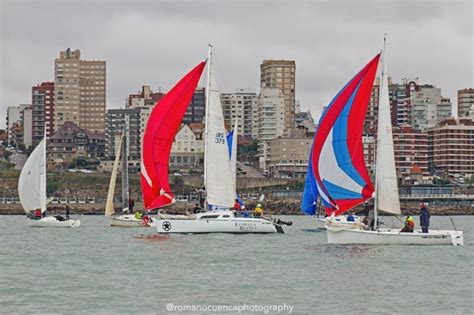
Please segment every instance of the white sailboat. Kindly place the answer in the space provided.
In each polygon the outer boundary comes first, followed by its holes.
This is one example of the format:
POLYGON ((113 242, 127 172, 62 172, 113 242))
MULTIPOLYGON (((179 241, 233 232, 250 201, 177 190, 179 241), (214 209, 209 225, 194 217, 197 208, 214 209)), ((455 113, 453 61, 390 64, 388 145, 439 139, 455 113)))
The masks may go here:
POLYGON ((127 140, 128 120, 126 116, 125 123, 125 127, 119 139, 116 143, 116 151, 114 163, 111 175, 107 197, 105 212, 105 216, 110 219, 110 226, 121 227, 146 227, 155 226, 154 220, 149 216, 150 220, 144 220, 141 218, 136 218, 134 214, 130 211, 128 203, 129 197, 128 175, 127 140), (116 215, 113 201, 117 174, 120 160, 120 156, 122 163, 122 214, 116 215))
POLYGON ((452 230, 431 230, 427 233, 422 233, 419 229, 412 232, 401 232, 400 229, 386 229, 379 227, 377 217, 379 213, 384 213, 390 215, 401 215, 395 165, 389 97, 385 39, 382 60, 381 90, 380 93, 378 119, 377 148, 376 171, 376 178, 374 200, 374 218, 376 226, 374 230, 356 229, 347 229, 341 228, 330 223, 326 224, 328 243, 341 244, 363 244, 408 245, 463 245, 463 235, 462 231, 452 230))
POLYGON ((38 144, 26 161, 21 171, 18 183, 18 189, 20 202, 28 218, 31 225, 35 227, 71 227, 76 228, 80 226, 80 219, 66 219, 59 215, 55 216, 45 216, 48 200, 46 187, 47 187, 46 139, 46 134, 42 141, 38 144))
POLYGON ((204 181, 207 196, 206 203, 208 211, 200 213, 183 220, 166 219, 157 221, 157 232, 162 233, 278 233, 283 233, 282 227, 268 218, 250 218, 240 217, 237 212, 231 210, 237 197, 236 190, 235 174, 232 165, 236 160, 229 159, 229 151, 226 136, 226 132, 219 92, 214 73, 212 57, 212 47, 209 46, 208 66, 206 95, 205 142, 204 181))

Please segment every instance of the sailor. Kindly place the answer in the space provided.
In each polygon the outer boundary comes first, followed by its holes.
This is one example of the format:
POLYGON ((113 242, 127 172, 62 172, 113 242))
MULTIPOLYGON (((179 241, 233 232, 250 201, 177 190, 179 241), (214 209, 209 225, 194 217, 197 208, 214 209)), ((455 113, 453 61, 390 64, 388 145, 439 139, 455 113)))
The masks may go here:
POLYGON ((206 196, 205 188, 204 187, 200 189, 199 189, 198 193, 199 199, 199 204, 201 208, 205 208, 204 207, 206 196))
POLYGON ((239 199, 235 199, 235 202, 233 208, 234 210, 238 211, 242 210, 241 206, 238 200, 239 199))
POLYGON ((40 209, 36 209, 34 212, 34 215, 35 219, 39 220, 40 218, 41 220, 42 214, 40 209))
POLYGON ((134 215, 135 217, 135 219, 140 220, 141 220, 142 216, 140 212, 138 211, 136 211, 134 215))
POLYGON ((130 197, 128 201, 129 209, 130 213, 133 213, 133 208, 135 204, 135 203, 134 199, 130 197))
POLYGON ((354 213, 350 213, 347 217, 347 221, 350 222, 355 222, 355 220, 354 213))
POLYGON ((145 212, 142 218, 143 222, 144 227, 145 226, 149 226, 150 219, 147 213, 145 212))
POLYGON ((428 233, 430 222, 430 213, 426 206, 425 206, 423 202, 421 202, 420 205, 420 223, 422 231, 422 233, 428 233))
POLYGON ((263 209, 261 204, 260 203, 258 204, 257 205, 254 211, 254 216, 257 217, 261 217, 263 214, 263 209))
POLYGON ((369 230, 374 230, 374 225, 375 221, 374 214, 374 210, 372 207, 368 212, 367 216, 366 217, 367 226, 369 230))
POLYGON ((414 231, 415 223, 412 217, 411 217, 408 213, 405 221, 405 225, 401 232, 405 232, 412 233, 414 231))
POLYGON ((199 205, 200 204, 195 204, 195 205, 193 209, 193 213, 195 214, 199 213, 202 209, 199 205))

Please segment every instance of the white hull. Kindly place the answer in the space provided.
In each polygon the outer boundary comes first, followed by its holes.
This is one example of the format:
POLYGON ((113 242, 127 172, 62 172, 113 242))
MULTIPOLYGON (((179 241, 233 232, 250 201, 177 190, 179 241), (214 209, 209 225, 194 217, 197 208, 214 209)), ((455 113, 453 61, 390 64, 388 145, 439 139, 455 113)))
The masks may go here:
POLYGON ((156 220, 157 233, 234 233, 238 234, 257 233, 263 234, 274 233, 283 233, 283 229, 281 227, 270 220, 262 218, 246 218, 234 217, 233 212, 231 211, 211 211, 198 214, 194 219, 160 219, 156 220))
POLYGON ((336 229, 332 228, 330 225, 326 225, 328 243, 335 244, 368 244, 391 245, 463 245, 463 231, 441 230, 430 230, 429 233, 421 233, 421 231, 415 231, 412 233, 400 232, 400 229, 381 229, 377 231, 362 230, 336 229))
POLYGON ((52 227, 59 228, 70 227, 75 228, 79 227, 81 223, 79 219, 71 219, 63 221, 58 221, 55 217, 51 216, 47 216, 38 220, 33 219, 29 219, 29 222, 32 227, 52 227))
POLYGON ((144 221, 140 219, 140 220, 136 219, 134 215, 130 214, 131 215, 124 215, 109 217, 111 227, 152 227, 156 226, 156 218, 150 218, 153 220, 146 225, 144 221))

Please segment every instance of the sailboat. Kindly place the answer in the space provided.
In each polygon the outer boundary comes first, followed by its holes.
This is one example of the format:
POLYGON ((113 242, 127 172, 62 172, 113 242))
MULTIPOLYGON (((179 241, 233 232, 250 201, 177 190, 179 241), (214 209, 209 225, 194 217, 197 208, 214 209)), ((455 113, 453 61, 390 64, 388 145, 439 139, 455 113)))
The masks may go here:
POLYGON ((28 218, 31 225, 35 227, 71 227, 76 228, 80 226, 80 219, 66 219, 59 215, 55 216, 45 216, 48 201, 47 196, 47 184, 46 141, 46 134, 43 139, 32 152, 26 161, 21 171, 18 183, 18 189, 20 202, 28 218))
POLYGON ((129 196, 128 173, 128 165, 127 142, 128 118, 126 115, 124 129, 118 140, 116 143, 116 151, 115 158, 111 175, 107 197, 105 212, 105 216, 110 219, 110 226, 123 227, 145 227, 154 226, 154 222, 152 218, 149 220, 144 220, 141 218, 136 218, 129 208, 129 196), (122 214, 116 215, 113 201, 117 174, 120 161, 121 159, 122 168, 121 172, 122 176, 122 206, 121 204, 122 214))
POLYGON ((205 128, 204 137, 205 141, 204 164, 204 184, 206 191, 206 207, 208 211, 202 212, 182 220, 174 219, 157 219, 157 232, 162 233, 278 233, 283 233, 282 227, 268 218, 246 218, 238 216, 237 212, 231 210, 237 197, 236 190, 235 175, 233 174, 231 158, 229 158, 229 152, 219 91, 213 71, 212 46, 209 45, 208 67, 206 95, 205 128))
POLYGON ((417 230, 410 233, 397 229, 381 228, 377 219, 379 213, 396 216, 401 215, 395 165, 388 87, 388 78, 386 66, 386 51, 384 38, 383 56, 377 55, 343 87, 326 109, 321 117, 314 140, 308 170, 306 203, 312 198, 320 198, 329 217, 336 217, 373 198, 374 202, 374 229, 370 230, 363 227, 345 227, 330 220, 326 224, 328 243, 343 244, 425 245, 463 245, 463 232, 455 230, 430 230, 427 234, 417 230), (380 61, 382 62, 381 85, 378 118, 376 171, 375 188, 368 174, 364 160, 362 144, 362 135, 365 116, 377 68, 380 61))

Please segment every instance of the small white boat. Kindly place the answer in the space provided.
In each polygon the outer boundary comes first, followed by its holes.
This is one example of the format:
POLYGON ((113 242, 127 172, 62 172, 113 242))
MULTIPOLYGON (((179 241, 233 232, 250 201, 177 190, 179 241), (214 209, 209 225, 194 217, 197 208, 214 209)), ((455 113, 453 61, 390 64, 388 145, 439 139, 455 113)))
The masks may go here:
POLYGON ((36 219, 32 212, 38 211, 37 217, 40 217, 39 213, 40 211, 42 216, 46 212, 47 204, 53 200, 53 198, 47 199, 46 183, 47 179, 46 172, 46 134, 43 139, 37 146, 30 155, 22 168, 18 182, 18 190, 20 202, 27 216, 30 225, 36 227, 71 227, 76 228, 80 226, 80 220, 76 219, 58 220, 59 216, 46 216, 36 219))
POLYGON ((273 233, 284 233, 282 227, 271 220, 266 218, 252 218, 236 217, 234 211, 228 210, 215 210, 196 214, 193 218, 185 219, 159 219, 155 220, 158 233, 189 233, 193 234, 210 233, 233 233, 237 234, 256 233, 266 234, 273 233))
POLYGON ((29 219, 29 224, 33 227, 50 227, 61 228, 68 227, 77 228, 79 227, 81 223, 79 219, 72 219, 64 220, 62 221, 53 216, 47 216, 37 220, 35 219, 29 219))
POLYGON ((368 244, 391 245, 464 245, 462 231, 440 230, 432 230, 427 233, 423 233, 417 229, 413 233, 400 232, 400 229, 379 229, 374 231, 359 229, 342 229, 327 223, 326 227, 327 231, 328 243, 339 244, 368 244))

